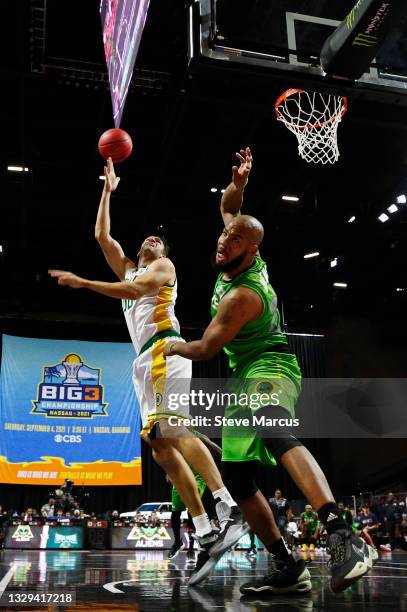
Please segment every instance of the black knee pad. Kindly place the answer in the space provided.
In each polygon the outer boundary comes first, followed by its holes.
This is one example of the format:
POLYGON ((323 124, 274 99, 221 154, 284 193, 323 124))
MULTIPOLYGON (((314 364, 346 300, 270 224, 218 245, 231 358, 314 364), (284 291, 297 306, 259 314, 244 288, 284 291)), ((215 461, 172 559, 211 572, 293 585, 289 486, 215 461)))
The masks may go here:
MULTIPOLYGON (((257 425, 256 428, 258 434, 263 440, 268 450, 270 451, 277 461, 280 461, 283 454, 294 447, 302 446, 302 443, 292 434, 288 431, 284 431, 284 428, 279 428, 274 438, 269 436, 272 434, 272 427, 257 425)), ((289 412, 280 406, 267 406, 256 412, 257 419, 263 415, 266 419, 291 419, 289 412)))
POLYGON ((258 463, 257 459, 252 461, 240 462, 222 462, 222 476, 225 484, 232 496, 237 502, 246 499, 255 495, 258 489, 255 479, 258 469, 258 463))

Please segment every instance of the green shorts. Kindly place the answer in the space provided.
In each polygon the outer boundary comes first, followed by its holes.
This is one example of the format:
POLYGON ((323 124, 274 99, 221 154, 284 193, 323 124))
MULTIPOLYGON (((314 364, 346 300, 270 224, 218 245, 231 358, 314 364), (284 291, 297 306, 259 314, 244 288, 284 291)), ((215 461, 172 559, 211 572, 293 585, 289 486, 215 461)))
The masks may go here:
MULTIPOLYGON (((172 489, 172 511, 183 511, 187 509, 179 494, 178 490, 173 486, 172 489)), ((202 479, 199 474, 195 473, 194 474, 198 488, 200 498, 202 498, 206 488, 206 483, 202 479)))
POLYGON ((288 353, 268 353, 263 354, 258 360, 236 368, 230 380, 233 388, 237 386, 248 398, 248 405, 228 405, 225 410, 225 418, 234 418, 234 424, 243 418, 249 420, 249 425, 242 427, 238 425, 231 426, 224 426, 222 434, 222 461, 228 461, 239 462, 257 460, 267 466, 275 466, 276 462, 273 456, 267 448, 262 437, 259 437, 256 428, 253 424, 253 418, 258 412, 266 407, 269 418, 273 418, 273 406, 278 406, 288 412, 287 419, 295 417, 295 406, 299 396, 301 387, 301 372, 295 355, 288 353))

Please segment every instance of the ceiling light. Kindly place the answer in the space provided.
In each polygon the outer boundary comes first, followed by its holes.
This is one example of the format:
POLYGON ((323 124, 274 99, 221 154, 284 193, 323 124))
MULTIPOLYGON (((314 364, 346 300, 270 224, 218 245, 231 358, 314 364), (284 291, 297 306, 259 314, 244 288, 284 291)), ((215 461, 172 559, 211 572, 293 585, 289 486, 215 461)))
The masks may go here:
POLYGON ((397 197, 397 203, 401 204, 405 204, 407 201, 406 195, 402 194, 398 196, 397 197))
POLYGON ((216 187, 212 187, 210 191, 213 193, 216 193, 218 191, 216 187))
POLYGON ((297 202, 299 201, 299 197, 296 196, 284 195, 282 196, 282 200, 289 201, 297 202))
POLYGON ((353 223, 356 219, 356 217, 355 216, 351 216, 348 220, 348 223, 353 223))
POLYGON ((377 218, 383 223, 389 220, 389 216, 387 214, 383 213, 377 218))
POLYGON ((304 259, 313 258, 319 256, 319 252, 311 252, 313 253, 309 253, 304 255, 304 259))
POLYGON ((19 166, 15 166, 9 165, 11 166, 7 166, 7 170, 13 172, 29 172, 29 168, 27 167, 19 166))
POLYGON ((3 245, 0 245, 0 253, 3 253, 3 245))
POLYGON ((104 175, 100 175, 99 178, 101 180, 106 180, 106 177, 104 175))
POLYGON ((406 288, 396 288, 396 292, 401 292, 406 291, 406 288))
POLYGON ((330 265, 331 268, 336 267, 338 262, 337 258, 335 258, 331 260, 330 265))
POLYGON ((222 194, 225 193, 226 189, 221 189, 221 192, 222 194))
POLYGON ((347 288, 347 283, 340 282, 336 282, 335 284, 334 282, 334 287, 343 288, 347 288))
POLYGON ((391 205, 387 208, 388 212, 393 213, 397 212, 398 211, 398 207, 394 204, 391 205))

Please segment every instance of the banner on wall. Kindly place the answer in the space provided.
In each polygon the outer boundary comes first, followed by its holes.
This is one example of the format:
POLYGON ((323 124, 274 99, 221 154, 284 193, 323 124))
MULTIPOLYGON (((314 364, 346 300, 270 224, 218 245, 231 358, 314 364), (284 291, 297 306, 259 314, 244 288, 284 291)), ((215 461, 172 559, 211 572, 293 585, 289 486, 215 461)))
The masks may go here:
POLYGON ((59 485, 67 478, 74 481, 75 485, 130 485, 141 484, 141 457, 139 408, 132 384, 132 363, 135 357, 132 343, 113 343, 34 339, 3 335, 0 387, 0 481, 4 483, 59 485))
POLYGON ((20 524, 7 527, 5 535, 5 548, 30 549, 79 549, 83 548, 84 536, 84 531, 82 527, 51 527, 47 525, 39 526, 20 524))

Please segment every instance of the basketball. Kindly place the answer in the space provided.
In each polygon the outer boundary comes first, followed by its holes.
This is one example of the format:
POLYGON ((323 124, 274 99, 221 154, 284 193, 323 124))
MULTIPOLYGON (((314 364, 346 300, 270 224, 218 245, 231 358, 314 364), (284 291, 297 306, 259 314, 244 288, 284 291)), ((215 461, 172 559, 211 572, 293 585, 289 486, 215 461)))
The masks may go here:
POLYGON ((111 156, 113 163, 119 163, 125 161, 130 156, 133 147, 132 140, 129 134, 120 128, 113 128, 104 132, 101 136, 98 143, 98 149, 103 158, 107 159, 111 156))

